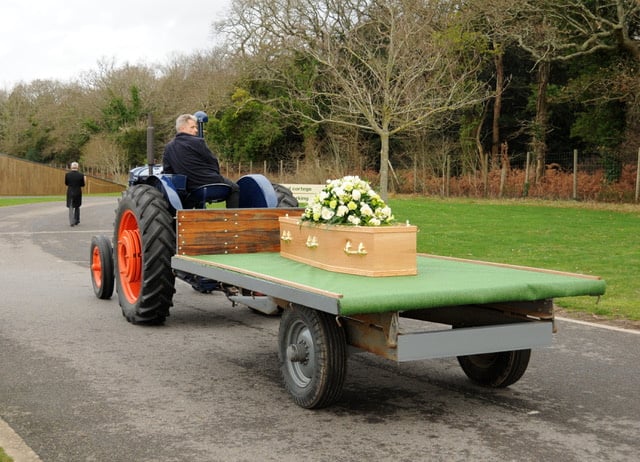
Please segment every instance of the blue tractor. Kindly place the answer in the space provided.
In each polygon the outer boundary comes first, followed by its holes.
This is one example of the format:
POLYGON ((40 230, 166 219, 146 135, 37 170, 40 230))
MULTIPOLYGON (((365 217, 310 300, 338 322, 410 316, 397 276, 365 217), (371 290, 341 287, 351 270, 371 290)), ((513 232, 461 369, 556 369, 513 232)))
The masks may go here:
MULTIPOLYGON (((112 241, 105 235, 92 236, 90 254, 91 278, 95 295, 102 299, 111 298, 115 287, 123 315, 131 323, 162 324, 169 313, 175 290, 175 277, 183 279, 198 291, 205 292, 225 289, 216 282, 195 275, 174 271, 171 266, 171 258, 176 252, 176 240, 175 217, 180 210, 206 208, 207 204, 224 201, 230 191, 227 184, 210 184, 191 191, 186 190, 186 175, 164 174, 161 165, 153 165, 153 128, 150 123, 147 139, 148 165, 134 168, 130 172, 128 186, 118 203, 112 241)), ((264 175, 251 174, 242 177, 237 181, 240 191, 240 208, 298 207, 298 203, 290 190, 281 185, 271 183, 264 175)), ((195 114, 198 120, 199 135, 203 136, 203 126, 207 121, 207 115, 200 111, 195 114)))

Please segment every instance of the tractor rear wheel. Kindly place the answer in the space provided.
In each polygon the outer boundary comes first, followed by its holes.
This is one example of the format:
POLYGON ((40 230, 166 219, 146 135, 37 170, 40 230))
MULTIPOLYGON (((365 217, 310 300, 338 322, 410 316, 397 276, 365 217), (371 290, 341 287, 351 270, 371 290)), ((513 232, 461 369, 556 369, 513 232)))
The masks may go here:
POLYGON ((162 324, 169 313, 175 288, 175 277, 171 267, 171 258, 175 252, 175 231, 173 218, 169 211, 169 207, 161 192, 149 185, 135 185, 125 191, 117 206, 114 230, 115 253, 114 257, 116 285, 119 301, 123 314, 130 323, 162 324))
POLYGON ((277 208, 294 208, 299 207, 298 201, 295 197, 291 190, 285 186, 278 184, 272 183, 275 192, 277 197, 277 208))

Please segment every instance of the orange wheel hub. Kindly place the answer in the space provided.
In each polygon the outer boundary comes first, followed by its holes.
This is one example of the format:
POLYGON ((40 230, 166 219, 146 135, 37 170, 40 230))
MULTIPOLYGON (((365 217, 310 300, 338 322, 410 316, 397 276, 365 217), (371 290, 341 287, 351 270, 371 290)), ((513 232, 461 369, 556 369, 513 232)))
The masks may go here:
POLYGON ((102 265, 100 255, 100 251, 97 246, 93 248, 92 254, 91 265, 91 270, 95 285, 99 289, 102 285, 102 270, 103 272, 102 265))
POLYGON ((124 295, 129 303, 135 304, 140 295, 142 284, 142 254, 141 237, 137 220, 135 214, 130 210, 126 210, 121 217, 120 224, 118 230, 117 249, 118 269, 120 285, 124 295))

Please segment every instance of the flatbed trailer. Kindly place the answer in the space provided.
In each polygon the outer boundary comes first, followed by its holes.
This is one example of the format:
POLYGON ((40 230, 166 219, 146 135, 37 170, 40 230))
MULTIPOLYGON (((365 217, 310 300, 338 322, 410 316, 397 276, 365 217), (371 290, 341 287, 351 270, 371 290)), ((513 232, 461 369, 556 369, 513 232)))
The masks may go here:
POLYGON ((555 333, 553 298, 585 295, 598 296, 605 292, 605 281, 593 276, 423 254, 417 254, 418 274, 414 276, 372 277, 335 273, 280 257, 279 215, 300 216, 301 209, 211 209, 207 210, 179 210, 176 217, 176 253, 170 260, 175 274, 189 274, 215 281, 223 287, 230 300, 267 313, 282 312, 278 337, 278 353, 284 384, 296 403, 304 408, 317 408, 331 405, 340 397, 346 373, 348 346, 399 362, 456 356, 466 376, 476 383, 492 387, 506 387, 520 379, 527 368, 532 348, 549 346, 555 333))

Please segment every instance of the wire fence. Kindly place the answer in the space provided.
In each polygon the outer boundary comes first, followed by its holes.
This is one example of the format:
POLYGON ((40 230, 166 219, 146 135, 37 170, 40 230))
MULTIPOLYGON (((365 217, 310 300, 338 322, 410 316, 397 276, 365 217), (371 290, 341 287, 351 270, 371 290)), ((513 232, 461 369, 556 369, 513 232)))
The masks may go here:
MULTIPOLYGON (((429 196, 487 198, 531 198, 557 200, 572 200, 605 202, 638 203, 640 194, 640 148, 636 159, 623 159, 596 153, 581 153, 576 151, 547 154, 543 165, 539 165, 530 153, 506 155, 493 159, 486 158, 484 162, 466 162, 458 156, 445 154, 417 159, 418 155, 395 158, 389 169, 389 191, 393 193, 429 196)), ((357 175, 377 186, 380 181, 377 165, 365 165, 363 158, 349 162, 336 156, 333 162, 300 160, 248 162, 232 162, 221 159, 222 174, 233 179, 252 173, 261 173, 275 183, 290 184, 323 184, 328 179, 349 175, 357 175)), ((94 168, 87 168, 84 173, 127 185, 127 174, 110 174, 94 168)))
MULTIPOLYGON (((465 168, 460 160, 452 156, 444 155, 441 159, 427 163, 404 159, 391 166, 389 188, 393 193, 449 197, 498 198, 531 198, 557 200, 571 200, 630 203, 639 201, 640 189, 640 148, 636 159, 623 160, 596 154, 582 154, 577 151, 547 154, 544 165, 540 165, 530 154, 516 155, 506 159, 486 160, 485 167, 465 168)), ((300 183, 324 183, 326 179, 350 175, 358 175, 374 184, 379 184, 379 175, 376 169, 365 168, 361 165, 351 166, 323 165, 318 162, 292 161, 264 162, 259 163, 245 162, 222 162, 223 174, 231 178, 237 178, 248 173, 262 173, 274 182, 291 184, 300 183)))

